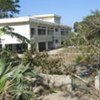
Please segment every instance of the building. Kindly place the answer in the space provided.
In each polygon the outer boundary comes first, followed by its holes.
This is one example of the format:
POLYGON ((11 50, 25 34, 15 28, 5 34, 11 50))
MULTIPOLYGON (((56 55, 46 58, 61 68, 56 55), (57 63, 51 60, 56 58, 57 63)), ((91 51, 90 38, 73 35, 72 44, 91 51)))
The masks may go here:
MULTIPOLYGON (((56 48, 61 47, 61 45, 64 40, 70 31, 72 29, 68 26, 64 25, 62 25, 60 21, 61 17, 57 15, 53 14, 46 14, 44 15, 37 15, 29 17, 22 17, 10 18, 0 19, 0 27, 6 26, 10 26, 10 27, 14 28, 14 32, 18 33, 26 37, 31 40, 34 40, 36 44, 36 49, 40 51, 48 50, 56 48)), ((6 35, 2 35, 1 38, 1 43, 0 41, 1 46, 4 46, 8 48, 8 46, 10 50, 19 52, 19 53, 24 51, 25 49, 29 48, 29 45, 24 43, 20 43, 22 42, 17 39, 17 38, 6 35)))

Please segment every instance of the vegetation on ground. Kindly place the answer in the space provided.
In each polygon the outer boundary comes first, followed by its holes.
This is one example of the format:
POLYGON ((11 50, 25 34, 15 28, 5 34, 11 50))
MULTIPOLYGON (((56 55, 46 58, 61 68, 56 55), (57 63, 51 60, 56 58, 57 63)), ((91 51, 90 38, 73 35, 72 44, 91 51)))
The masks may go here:
MULTIPOLYGON (((35 44, 33 40, 29 40, 25 37, 20 35, 21 34, 14 33, 12 28, 7 26, 0 29, 0 35, 4 35, 5 34, 9 35, 14 36, 23 42, 32 44, 31 45, 31 47, 29 51, 24 52, 21 58, 14 52, 14 53, 9 51, 4 48, 1 50, 0 55, 0 100, 31 100, 36 97, 33 91, 33 78, 37 76, 38 73, 53 74, 57 74, 61 75, 62 74, 66 75, 76 73, 77 71, 77 69, 75 65, 67 65, 66 63, 66 59, 64 63, 58 56, 58 58, 52 57, 45 52, 40 53, 36 52, 35 51, 35 44)), ((89 65, 88 68, 92 68, 91 67, 96 69, 96 71, 99 71, 100 63, 100 11, 96 10, 97 11, 92 12, 92 14, 86 17, 80 22, 76 22, 74 25, 74 32, 70 33, 68 37, 66 39, 64 43, 64 46, 67 47, 69 46, 74 48, 80 51, 81 55, 79 55, 75 61, 76 65, 82 65, 86 66, 89 65), (97 65, 97 66, 94 65, 98 64, 97 65)), ((18 6, 19 0, 0 0, 0 4, 2 4, 2 6, 0 6, 0 18, 11 17, 15 16, 13 15, 20 12, 18 11, 19 5, 18 6), (8 3, 6 6, 4 5, 7 3, 8 3), (7 9, 7 5, 9 6, 7 9)))

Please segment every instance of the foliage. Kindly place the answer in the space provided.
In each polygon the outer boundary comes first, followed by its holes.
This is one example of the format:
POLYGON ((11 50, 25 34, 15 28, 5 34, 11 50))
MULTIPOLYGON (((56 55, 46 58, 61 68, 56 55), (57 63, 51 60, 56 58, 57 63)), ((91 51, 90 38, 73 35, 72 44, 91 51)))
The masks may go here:
POLYGON ((17 33, 15 33, 13 28, 8 26, 5 26, 1 28, 0 31, 0 35, 9 35, 13 37, 15 37, 24 43, 30 43, 30 40, 23 36, 17 33))
MULTIPOLYGON (((5 35, 10 35, 11 37, 15 37, 16 38, 21 42, 26 43, 30 45, 30 51, 33 55, 36 51, 36 45, 33 39, 30 40, 24 36, 20 35, 19 33, 15 33, 13 28, 8 26, 3 26, 5 27, 0 28, 0 36, 5 35)), ((2 37, 1 36, 1 38, 2 38, 2 37)))
POLYGON ((32 79, 30 78, 34 77, 35 74, 33 70, 30 69, 28 65, 26 66, 20 65, 16 67, 18 68, 16 69, 14 69, 13 72, 14 73, 12 79, 12 84, 13 82, 12 90, 13 88, 12 92, 14 99, 15 100, 31 100, 33 98, 32 85, 32 79))
POLYGON ((76 46, 85 45, 86 43, 86 41, 84 37, 80 34, 72 32, 72 33, 69 34, 64 43, 64 46, 76 46))
POLYGON ((0 59, 0 94, 2 91, 6 91, 4 90, 6 85, 5 85, 7 80, 10 76, 12 74, 11 70, 11 66, 6 66, 6 64, 4 60, 0 59))
POLYGON ((76 22, 74 25, 74 30, 75 32, 68 37, 65 42, 65 46, 74 46, 81 51, 82 55, 78 56, 76 60, 77 65, 78 64, 80 63, 82 64, 84 63, 88 65, 89 64, 100 64, 100 11, 96 10, 97 11, 93 11, 91 15, 87 16, 80 22, 76 22))
POLYGON ((75 67, 71 66, 67 66, 63 65, 63 61, 59 58, 53 57, 55 56, 52 57, 47 54, 49 53, 43 52, 37 52, 34 56, 33 58, 32 55, 29 51, 27 52, 25 52, 23 58, 22 59, 22 63, 26 65, 29 64, 33 70, 33 67, 35 71, 36 69, 39 73, 50 74, 57 74, 61 75, 62 74, 68 74, 69 72, 68 73, 69 69, 71 72, 75 72, 75 67))
POLYGON ((32 69, 34 68, 38 69, 38 71, 42 73, 53 74, 63 74, 63 71, 61 66, 62 66, 61 60, 58 58, 54 58, 49 56, 48 53, 44 52, 39 53, 41 52, 39 52, 35 53, 32 57, 32 53, 29 51, 28 51, 24 53, 22 60, 22 64, 25 65, 29 64, 32 69))
POLYGON ((40 52, 42 53, 37 52, 34 58, 34 62, 35 66, 43 66, 48 62, 46 62, 49 56, 46 52, 40 52))
POLYGON ((0 18, 12 17, 16 16, 14 15, 19 13, 19 8, 20 8, 19 4, 19 0, 0 0, 0 18))
POLYGON ((63 74, 62 65, 62 63, 60 59, 59 58, 51 57, 45 52, 41 53, 37 53, 35 57, 34 58, 34 63, 36 67, 37 65, 40 69, 41 74, 42 73, 51 74, 63 74))
POLYGON ((0 53, 0 60, 1 58, 4 62, 5 61, 6 64, 8 64, 12 63, 13 66, 18 65, 20 62, 21 64, 20 58, 19 58, 17 53, 16 52, 12 52, 5 49, 3 49, 0 53))
POLYGON ((88 55, 79 55, 76 59, 76 64, 81 64, 79 63, 84 64, 90 64, 92 61, 92 57, 91 56, 87 54, 88 55))
POLYGON ((31 38, 30 43, 31 44, 30 51, 33 55, 34 54, 36 53, 36 44, 33 38, 32 40, 31 38))
POLYGON ((10 52, 5 50, 4 48, 0 53, 0 58, 4 59, 7 63, 9 61, 11 57, 11 53, 10 52))
POLYGON ((0 61, 0 98, 1 100, 5 100, 9 99, 10 100, 10 99, 6 97, 8 97, 8 94, 11 99, 12 97, 12 100, 30 100, 32 99, 34 94, 33 95, 32 88, 32 82, 31 78, 34 77, 35 74, 33 70, 29 68, 31 67, 27 66, 29 65, 25 66, 21 65, 14 67, 10 64, 9 66, 4 65, 7 64, 1 60, 0 61))
POLYGON ((71 73, 76 73, 76 70, 75 65, 71 64, 69 65, 63 65, 64 69, 63 73, 67 75, 71 75, 71 73))
POLYGON ((42 70, 43 73, 52 74, 63 74, 61 68, 61 62, 59 58, 54 59, 52 58, 48 59, 47 59, 44 64, 45 65, 41 66, 42 70))
POLYGON ((26 67, 27 64, 31 66, 32 67, 34 67, 34 64, 32 54, 31 52, 27 50, 26 53, 25 51, 22 57, 22 61, 21 61, 23 65, 25 65, 26 67))
POLYGON ((77 23, 77 27, 76 25, 75 30, 77 30, 77 33, 79 33, 84 36, 85 36, 85 37, 89 43, 90 45, 90 43, 98 47, 100 47, 99 43, 100 45, 100 11, 96 10, 97 11, 93 11, 92 14, 84 18, 83 21, 77 23))

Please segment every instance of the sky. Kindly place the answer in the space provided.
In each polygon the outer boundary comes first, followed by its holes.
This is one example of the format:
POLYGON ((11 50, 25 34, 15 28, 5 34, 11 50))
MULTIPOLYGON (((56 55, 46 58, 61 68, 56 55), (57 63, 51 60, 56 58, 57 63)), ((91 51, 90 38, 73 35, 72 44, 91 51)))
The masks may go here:
POLYGON ((80 21, 86 16, 92 13, 91 12, 91 11, 95 11, 96 9, 100 10, 100 0, 20 0, 20 4, 21 8, 20 7, 20 12, 19 16, 28 16, 43 14, 49 14, 53 13, 61 16, 61 23, 64 24, 71 26, 73 26, 74 22, 79 21, 80 21))

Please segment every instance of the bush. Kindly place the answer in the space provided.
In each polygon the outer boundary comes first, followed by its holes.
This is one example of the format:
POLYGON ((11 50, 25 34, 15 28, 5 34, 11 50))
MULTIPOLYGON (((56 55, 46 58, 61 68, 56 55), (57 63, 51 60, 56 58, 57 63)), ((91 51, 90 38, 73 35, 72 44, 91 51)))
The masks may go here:
POLYGON ((91 55, 80 55, 76 58, 76 62, 75 60, 76 64, 88 64, 92 62, 92 60, 91 55))
POLYGON ((6 64, 7 62, 7 64, 11 63, 15 66, 19 64, 20 62, 20 58, 18 56, 16 52, 14 52, 8 51, 4 49, 4 51, 3 49, 0 53, 0 59, 4 60, 6 64))
POLYGON ((53 74, 61 74, 61 68, 60 70, 61 66, 61 60, 58 58, 54 59, 56 58, 52 58, 45 52, 41 52, 43 53, 37 53, 34 58, 34 65, 40 68, 40 70, 38 70, 42 73, 53 74))
POLYGON ((33 60, 32 53, 30 51, 26 51, 26 53, 25 51, 22 57, 22 61, 21 61, 24 66, 28 65, 33 66, 35 66, 33 64, 33 60))

